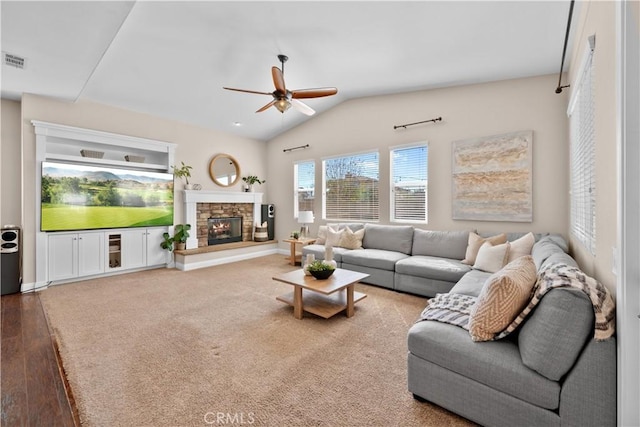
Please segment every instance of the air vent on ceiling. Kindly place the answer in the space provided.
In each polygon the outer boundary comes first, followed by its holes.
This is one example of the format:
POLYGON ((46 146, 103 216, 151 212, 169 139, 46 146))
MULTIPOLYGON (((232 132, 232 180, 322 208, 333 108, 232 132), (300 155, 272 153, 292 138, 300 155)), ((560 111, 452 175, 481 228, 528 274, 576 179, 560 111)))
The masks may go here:
POLYGON ((5 65, 14 67, 20 69, 24 69, 25 67, 25 62, 26 62, 25 58, 12 54, 6 52, 2 52, 3 62, 5 65))

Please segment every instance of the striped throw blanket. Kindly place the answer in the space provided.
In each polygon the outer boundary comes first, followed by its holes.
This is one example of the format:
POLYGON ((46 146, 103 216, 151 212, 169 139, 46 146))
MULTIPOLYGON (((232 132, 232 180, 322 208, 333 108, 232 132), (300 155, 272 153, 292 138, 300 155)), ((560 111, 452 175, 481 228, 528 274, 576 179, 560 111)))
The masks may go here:
MULTIPOLYGON (((594 279, 586 275, 578 268, 564 264, 556 264, 540 273, 534 288, 532 298, 526 307, 513 321, 507 328, 495 336, 494 340, 502 339, 517 329, 546 293, 555 288, 564 287, 572 287, 580 290, 588 296, 593 306, 595 316, 594 339, 600 341, 610 338, 615 333, 615 304, 607 288, 594 279)), ((477 298, 470 296, 451 293, 447 294, 438 294, 428 302, 418 321, 433 320, 456 325, 468 330, 468 326, 471 307, 475 304, 477 298)))

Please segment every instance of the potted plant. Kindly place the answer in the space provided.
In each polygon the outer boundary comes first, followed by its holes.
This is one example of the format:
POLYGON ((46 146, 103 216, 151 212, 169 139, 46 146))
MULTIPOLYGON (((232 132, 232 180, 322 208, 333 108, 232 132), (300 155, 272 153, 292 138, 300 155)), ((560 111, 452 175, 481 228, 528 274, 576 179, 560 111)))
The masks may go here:
POLYGON ((191 172, 192 166, 187 165, 183 162, 181 162, 181 166, 180 167, 174 166, 170 166, 173 168, 174 172, 173 172, 175 177, 182 178, 184 177, 186 182, 184 188, 188 190, 192 189, 192 185, 188 183, 191 176, 191 172))
POLYGON ((266 182, 266 180, 260 180, 257 176, 253 175, 249 175, 249 176, 242 177, 242 179, 245 184, 245 191, 249 192, 253 191, 253 185, 256 184, 262 184, 266 182))
POLYGON ((191 227, 190 224, 178 224, 174 226, 174 235, 172 236, 166 232, 162 234, 164 239, 160 245, 163 249, 171 251, 173 250, 173 245, 175 242, 175 250, 184 250, 186 246, 186 242, 188 237, 190 236, 188 231, 189 231, 191 227))
POLYGON ((307 271, 314 277, 319 280, 323 280, 329 278, 334 272, 336 268, 331 264, 325 262, 321 260, 316 260, 307 266, 307 271))
POLYGON ((290 235, 291 238, 295 240, 299 240, 298 239, 300 235, 298 231, 292 231, 290 235))

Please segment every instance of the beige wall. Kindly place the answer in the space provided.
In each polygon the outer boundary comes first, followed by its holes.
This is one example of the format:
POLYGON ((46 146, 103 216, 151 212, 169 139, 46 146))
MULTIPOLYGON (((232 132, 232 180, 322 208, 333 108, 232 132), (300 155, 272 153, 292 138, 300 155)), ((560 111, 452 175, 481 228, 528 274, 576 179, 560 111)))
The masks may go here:
POLYGON ((615 21, 615 2, 590 1, 582 3, 579 16, 573 18, 576 29, 573 48, 570 55, 569 82, 573 85, 587 45, 587 37, 596 34, 596 45, 594 57, 595 71, 595 96, 596 118, 595 122, 596 146, 596 252, 594 256, 578 242, 571 238, 571 249, 575 258, 586 273, 596 278, 608 287, 611 291, 615 293, 616 279, 613 273, 613 251, 617 244, 617 177, 616 118, 617 111, 616 94, 616 44, 615 21))
MULTIPOLYGON (((426 140, 429 144, 429 223, 423 227, 436 230, 465 229, 477 229, 482 232, 525 231, 561 233, 567 237, 568 215, 568 147, 567 143, 568 125, 566 114, 567 94, 554 94, 558 75, 544 76, 360 99, 348 101, 270 141, 268 145, 268 176, 270 188, 270 201, 277 206, 276 234, 278 238, 285 238, 291 231, 299 228, 293 217, 293 162, 301 160, 316 159, 316 187, 321 188, 321 159, 326 156, 376 149, 380 152, 381 223, 389 223, 389 147, 426 140), (533 130, 533 194, 534 218, 532 223, 511 223, 452 220, 451 175, 451 141, 499 134, 522 130, 533 130), (431 119, 442 115, 442 122, 418 125, 403 129, 393 130, 394 125, 431 119), (283 149, 309 143, 310 148, 283 154, 283 149)), ((316 231, 321 219, 321 193, 317 190, 315 208, 316 222, 312 230, 316 231)))
MULTIPOLYGON (((251 173, 262 177, 266 175, 264 159, 266 152, 265 143, 249 139, 233 136, 229 134, 104 105, 87 102, 68 103, 33 95, 25 94, 22 103, 22 124, 24 157, 23 166, 24 204, 24 283, 32 283, 35 279, 35 229, 40 226, 35 223, 34 211, 40 207, 36 204, 35 185, 36 168, 35 159, 35 135, 31 119, 169 142, 178 144, 175 157, 176 163, 183 161, 193 167, 191 182, 201 184, 204 190, 216 190, 241 191, 241 184, 228 189, 216 186, 210 178, 208 172, 209 161, 217 153, 227 153, 236 158, 240 164, 243 174, 251 173)), ((177 192, 175 200, 175 223, 183 222, 182 194, 177 192)), ((268 186, 262 185, 260 190, 265 192, 268 186)))
POLYGON ((21 225, 21 132, 20 121, 21 107, 19 102, 2 99, 0 110, 1 123, 0 152, 0 164, 1 168, 0 177, 0 225, 21 225))

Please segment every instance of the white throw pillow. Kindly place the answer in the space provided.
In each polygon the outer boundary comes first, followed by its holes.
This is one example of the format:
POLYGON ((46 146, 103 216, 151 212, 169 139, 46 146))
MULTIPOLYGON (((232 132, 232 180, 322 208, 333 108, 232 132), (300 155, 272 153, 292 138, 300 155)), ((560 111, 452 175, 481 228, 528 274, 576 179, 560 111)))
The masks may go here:
POLYGON ((516 259, 527 255, 531 255, 532 248, 535 243, 535 237, 532 232, 530 232, 518 239, 510 242, 510 246, 508 259, 508 263, 516 259))
POLYGON ((348 249, 362 249, 362 242, 364 235, 364 228, 354 232, 347 226, 342 232, 341 239, 339 245, 340 247, 348 249))
POLYGON ((332 227, 327 227, 327 235, 325 244, 326 246, 339 247, 342 236, 344 229, 342 230, 337 231, 331 228, 332 227))
POLYGON ((490 242, 485 242, 479 249, 473 268, 491 273, 495 273, 503 268, 507 262, 510 244, 509 242, 493 246, 490 242))
POLYGON ((474 232, 469 232, 468 245, 466 251, 465 258, 460 262, 470 265, 474 265, 478 252, 480 248, 484 242, 489 242, 494 245, 505 243, 507 241, 507 237, 504 233, 487 238, 483 238, 474 232))
POLYGON ((328 226, 324 225, 320 226, 319 227, 317 236, 315 244, 324 245, 326 241, 327 234, 327 230, 328 226))

